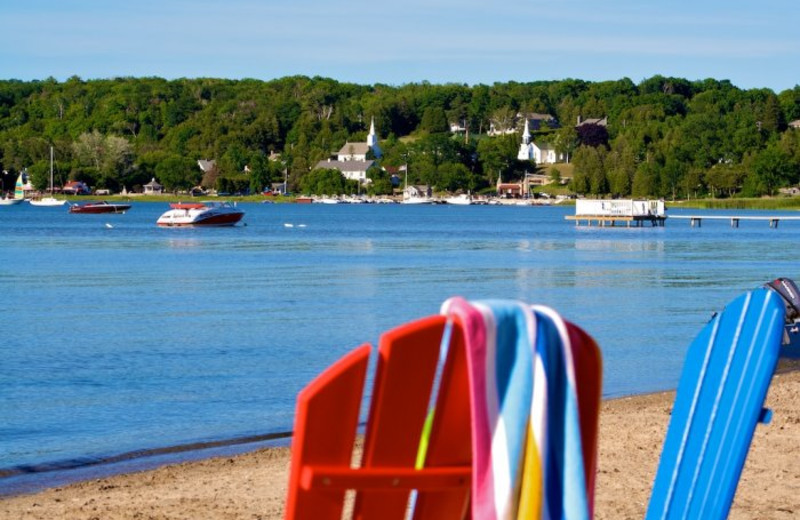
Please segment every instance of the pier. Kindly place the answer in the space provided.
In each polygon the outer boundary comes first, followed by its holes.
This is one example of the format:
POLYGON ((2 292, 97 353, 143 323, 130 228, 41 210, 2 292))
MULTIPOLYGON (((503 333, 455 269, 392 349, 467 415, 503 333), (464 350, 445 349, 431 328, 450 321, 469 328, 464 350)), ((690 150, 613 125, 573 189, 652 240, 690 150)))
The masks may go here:
POLYGON ((768 221, 770 228, 777 229, 779 221, 783 220, 794 221, 800 221, 800 216, 765 216, 721 215, 673 215, 669 218, 675 219, 689 220, 691 227, 702 227, 702 220, 729 220, 731 228, 738 228, 740 221, 768 221))
POLYGON ((596 215, 572 215, 564 217, 568 220, 574 220, 578 226, 585 221, 587 226, 591 226, 595 224, 600 227, 612 227, 618 224, 628 227, 640 227, 647 223, 654 227, 663 227, 666 219, 665 216, 648 215, 634 216, 618 216, 596 215))
POLYGON ((629 227, 640 227, 647 223, 654 227, 663 227, 666 219, 665 209, 663 200, 613 200, 579 199, 576 203, 576 212, 574 216, 566 216, 566 220, 574 220, 578 226, 584 221, 590 226, 596 222, 599 227, 615 226, 621 224, 629 227))

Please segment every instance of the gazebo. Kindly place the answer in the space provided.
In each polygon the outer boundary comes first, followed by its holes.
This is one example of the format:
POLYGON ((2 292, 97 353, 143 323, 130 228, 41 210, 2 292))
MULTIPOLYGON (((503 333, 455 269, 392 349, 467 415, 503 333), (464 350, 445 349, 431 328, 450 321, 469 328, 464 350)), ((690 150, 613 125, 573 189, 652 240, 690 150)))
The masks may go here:
POLYGON ((144 194, 162 194, 163 190, 163 186, 160 184, 153 178, 150 182, 144 185, 144 194))

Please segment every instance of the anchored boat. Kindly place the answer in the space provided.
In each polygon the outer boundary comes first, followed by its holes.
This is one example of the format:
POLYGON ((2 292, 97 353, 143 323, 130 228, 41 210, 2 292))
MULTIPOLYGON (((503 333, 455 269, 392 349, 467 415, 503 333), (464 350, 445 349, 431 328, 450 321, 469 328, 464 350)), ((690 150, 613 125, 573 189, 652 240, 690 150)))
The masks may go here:
POLYGON ((244 217, 244 211, 227 202, 213 201, 205 201, 201 203, 176 203, 170 204, 170 210, 161 215, 157 221, 157 225, 161 227, 213 227, 234 226, 244 217))
POLYGON ((130 209, 132 205, 125 203, 113 203, 105 201, 94 201, 70 205, 69 212, 72 213, 98 214, 107 213, 124 213, 130 209))

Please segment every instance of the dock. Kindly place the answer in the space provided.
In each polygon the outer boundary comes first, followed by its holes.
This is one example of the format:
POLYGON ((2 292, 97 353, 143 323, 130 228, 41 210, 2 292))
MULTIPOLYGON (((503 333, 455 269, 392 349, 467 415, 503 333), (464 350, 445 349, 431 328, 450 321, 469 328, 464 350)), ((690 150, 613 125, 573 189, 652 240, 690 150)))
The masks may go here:
POLYGON ((568 220, 576 221, 576 225, 580 225, 584 221, 588 227, 595 224, 600 227, 612 227, 618 224, 628 227, 641 227, 647 223, 654 227, 663 227, 667 216, 644 215, 642 216, 616 216, 594 215, 571 215, 564 217, 568 220))
POLYGON ((738 228, 740 221, 769 221, 769 228, 777 229, 778 224, 781 220, 790 221, 800 221, 800 216, 755 216, 733 215, 673 215, 669 218, 676 219, 689 220, 691 227, 702 227, 702 220, 729 220, 731 228, 738 228))
POLYGON ((584 222, 590 227, 595 223, 601 227, 615 226, 619 224, 629 227, 640 227, 648 223, 655 227, 663 227, 666 219, 664 200, 612 200, 590 199, 578 199, 576 203, 576 211, 574 216, 566 216, 566 220, 574 220, 577 226, 584 222))

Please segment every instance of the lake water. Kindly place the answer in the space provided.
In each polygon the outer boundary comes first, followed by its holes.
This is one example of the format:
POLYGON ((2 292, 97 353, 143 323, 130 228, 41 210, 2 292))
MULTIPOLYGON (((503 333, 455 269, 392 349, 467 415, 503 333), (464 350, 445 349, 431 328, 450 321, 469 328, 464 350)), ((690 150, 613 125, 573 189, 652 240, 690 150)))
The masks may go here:
MULTIPOLYGON (((797 245, 800 240, 800 223, 786 222, 771 230, 766 222, 743 221, 737 230, 724 221, 704 221, 702 228, 691 228, 686 220, 668 220, 665 228, 578 227, 563 218, 575 211, 570 207, 242 204, 246 225, 220 229, 161 229, 154 226, 166 203, 136 203, 126 215, 72 215, 64 208, 0 207, 0 315, 4 330, 0 348, 0 476, 0 494, 29 473, 146 450, 287 432, 292 428, 295 394, 328 364, 364 341, 376 342, 381 332, 410 320, 437 312, 448 296, 513 298, 552 306, 596 338, 604 354, 604 396, 609 397, 675 388, 687 345, 712 314, 742 292, 780 275, 798 279, 797 245)), ((740 214, 771 215, 782 212, 735 211, 740 214)), ((669 215, 689 213, 670 206, 669 215)))

